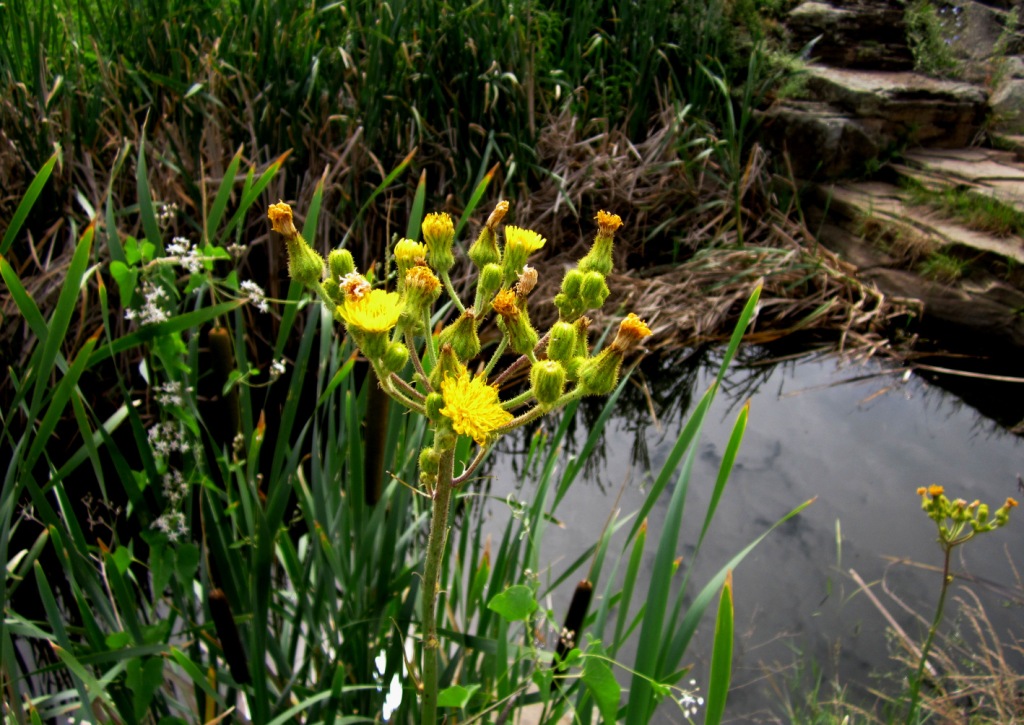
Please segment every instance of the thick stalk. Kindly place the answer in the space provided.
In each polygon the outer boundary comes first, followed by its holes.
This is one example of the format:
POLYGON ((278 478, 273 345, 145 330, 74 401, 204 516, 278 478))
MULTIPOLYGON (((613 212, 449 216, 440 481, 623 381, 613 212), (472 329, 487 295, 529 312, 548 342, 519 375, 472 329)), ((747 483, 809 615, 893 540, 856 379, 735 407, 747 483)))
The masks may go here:
POLYGON ((438 587, 447 534, 454 461, 454 447, 442 450, 436 486, 434 490, 431 521, 427 549, 422 594, 423 658, 422 667, 423 689, 420 725, 434 725, 437 721, 438 675, 438 653, 439 645, 436 618, 438 587))
POLYGON ((910 703, 905 723, 909 725, 914 722, 918 707, 920 688, 931 647, 943 616, 945 601, 950 582, 950 566, 951 554, 953 547, 947 544, 944 548, 945 553, 944 560, 942 587, 934 618, 930 628, 925 642, 922 648, 920 661, 915 675, 911 683, 910 703))

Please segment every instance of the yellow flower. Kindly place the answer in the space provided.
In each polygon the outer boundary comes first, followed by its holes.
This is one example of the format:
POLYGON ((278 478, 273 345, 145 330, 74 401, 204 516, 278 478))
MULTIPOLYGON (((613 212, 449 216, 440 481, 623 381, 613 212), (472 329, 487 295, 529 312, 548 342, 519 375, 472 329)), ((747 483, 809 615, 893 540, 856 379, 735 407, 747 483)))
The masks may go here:
POLYGON ((268 217, 271 222, 273 230, 281 234, 287 238, 294 238, 298 233, 293 222, 293 215, 291 207, 287 203, 279 202, 280 203, 270 205, 268 209, 268 217))
POLYGON ((513 419, 512 415, 501 407, 497 388, 486 383, 483 377, 471 377, 463 366, 458 377, 446 376, 440 386, 445 405, 439 412, 451 420, 453 428, 457 433, 469 436, 480 445, 485 445, 498 429, 507 424, 513 419))
POLYGON ((427 247, 423 244, 403 237, 396 245, 394 251, 395 257, 398 262, 406 264, 411 267, 418 264, 425 264, 427 255, 427 247))
POLYGON ((401 311, 400 297, 397 293, 374 289, 357 297, 351 296, 347 298, 344 304, 338 307, 339 313, 349 327, 364 333, 381 333, 389 331, 397 324, 401 311))
POLYGON ((941 485, 933 484, 928 487, 928 492, 931 497, 936 498, 944 494, 944 489, 941 485))
POLYGON ((650 336, 652 332, 645 322, 638 317, 635 313, 629 313, 625 319, 621 322, 617 335, 611 346, 615 350, 622 352, 628 352, 638 345, 645 337, 650 336))
POLYGON ((599 234, 613 235, 623 224, 621 217, 616 214, 601 210, 597 214, 595 219, 598 223, 599 230, 599 234))
POLYGON ((513 226, 505 226, 506 248, 506 252, 514 251, 517 253, 522 253, 525 257, 542 248, 546 241, 540 234, 534 231, 513 226))

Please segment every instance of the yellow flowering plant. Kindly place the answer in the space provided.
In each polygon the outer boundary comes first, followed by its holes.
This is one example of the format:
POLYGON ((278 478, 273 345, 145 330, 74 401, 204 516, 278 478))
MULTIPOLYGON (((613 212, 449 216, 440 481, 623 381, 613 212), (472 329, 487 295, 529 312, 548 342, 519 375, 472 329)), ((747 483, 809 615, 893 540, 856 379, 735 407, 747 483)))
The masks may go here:
POLYGON ((422 680, 421 723, 437 722, 438 668, 437 598, 439 577, 445 549, 452 491, 468 481, 500 436, 586 395, 604 395, 615 389, 623 359, 653 333, 634 313, 625 317, 612 344, 592 357, 587 335, 590 311, 601 307, 609 293, 605 277, 611 270, 614 234, 623 223, 618 215, 603 211, 597 214, 598 231, 592 247, 575 268, 566 272, 556 303, 560 319, 542 335, 533 327, 528 314, 529 296, 537 282, 539 272, 526 263, 547 241, 535 231, 506 225, 502 245, 497 230, 509 208, 507 201, 497 203, 467 255, 479 273, 473 301, 468 306, 458 297, 448 274, 454 263, 455 226, 447 213, 429 213, 421 225, 423 241, 400 239, 392 252, 398 274, 394 292, 375 286, 355 269, 350 253, 335 249, 325 263, 296 230, 288 204, 272 204, 267 213, 274 230, 283 235, 289 254, 289 275, 318 295, 370 363, 383 390, 399 404, 428 418, 434 439, 419 455, 419 483, 433 504, 422 586, 422 680), (481 349, 478 329, 493 319, 502 337, 486 363, 476 361, 481 349), (471 461, 456 472, 455 451, 459 436, 471 438, 479 448, 471 461), (453 308, 445 327, 434 335, 433 313, 444 291, 453 308), (528 371, 530 387, 518 395, 502 398, 503 389, 519 371, 528 371), (508 351, 517 357, 501 371, 496 370, 508 351))

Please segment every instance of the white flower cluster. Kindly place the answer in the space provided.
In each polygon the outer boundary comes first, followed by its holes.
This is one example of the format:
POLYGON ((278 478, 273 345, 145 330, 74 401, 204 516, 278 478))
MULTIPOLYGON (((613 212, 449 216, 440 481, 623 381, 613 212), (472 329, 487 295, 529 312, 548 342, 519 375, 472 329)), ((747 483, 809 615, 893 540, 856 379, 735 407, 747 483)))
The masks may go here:
POLYGON ((164 474, 163 481, 163 492, 167 500, 172 506, 176 506, 181 503, 188 491, 189 485, 185 480, 183 474, 178 470, 171 470, 164 474))
POLYGON ((155 398, 157 403, 164 406, 168 405, 183 406, 183 395, 193 389, 184 387, 182 383, 178 381, 171 381, 155 387, 156 393, 155 398))
POLYGON ((189 531, 186 523, 184 514, 179 511, 168 511, 163 514, 154 521, 152 527, 165 533, 171 542, 176 542, 180 539, 188 536, 189 531))
POLYGON ((177 235, 166 248, 166 251, 175 258, 177 263, 186 268, 190 273, 197 273, 203 270, 203 260, 199 253, 199 249, 187 239, 177 235))
POLYGON ((241 290, 246 293, 249 303, 253 304, 261 313, 267 313, 269 308, 265 293, 261 286, 250 280, 246 280, 240 283, 241 290))
POLYGON ((175 451, 186 452, 190 451, 190 444, 182 435, 177 424, 170 422, 158 423, 149 429, 147 434, 149 442, 154 452, 162 456, 166 456, 175 451))
POLYGON ((679 699, 679 703, 683 710, 684 716, 689 718, 696 715, 700 707, 703 707, 705 701, 703 697, 698 695, 699 689, 696 685, 696 680, 692 679, 688 682, 693 690, 682 690, 683 694, 679 699))
POLYGON ((140 325, 153 324, 168 320, 168 314, 160 305, 161 300, 167 299, 167 292, 161 287, 153 284, 147 280, 143 282, 144 305, 139 309, 127 308, 125 312, 125 319, 138 321, 140 325))
POLYGON ((271 382, 275 381, 283 375, 286 371, 286 366, 284 358, 275 360, 271 363, 269 373, 271 382))
POLYGON ((156 214, 157 222, 161 225, 165 225, 173 220, 179 208, 177 204, 173 202, 169 203, 158 203, 156 206, 156 214))

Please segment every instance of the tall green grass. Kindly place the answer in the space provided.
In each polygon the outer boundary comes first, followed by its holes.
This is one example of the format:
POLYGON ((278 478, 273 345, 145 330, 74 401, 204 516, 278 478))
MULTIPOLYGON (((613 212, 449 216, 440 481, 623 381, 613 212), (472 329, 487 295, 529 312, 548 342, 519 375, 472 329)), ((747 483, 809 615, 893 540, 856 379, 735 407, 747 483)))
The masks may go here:
MULTIPOLYGON (((53 309, 40 308, 8 254, 41 191, 37 184, 5 238, 0 274, 27 328, 25 363, 10 366, 0 443, 7 463, 0 502, 3 619, 0 623, 0 678, 7 723, 25 723, 69 716, 85 721, 186 723, 211 720, 238 708, 255 722, 357 723, 377 721, 387 701, 396 723, 416 721, 419 674, 410 653, 420 630, 417 602, 429 504, 417 487, 416 464, 425 428, 419 417, 389 412, 383 425, 371 425, 384 411, 370 398, 374 383, 318 305, 305 305, 295 284, 272 306, 283 321, 276 336, 260 335, 259 318, 227 254, 246 212, 281 169, 243 175, 237 155, 195 243, 198 268, 187 272, 169 262, 143 168, 135 178, 144 238, 123 235, 112 197, 80 236, 53 309), (126 308, 139 309, 152 286, 165 290, 164 318, 119 332, 126 308), (383 436, 385 477, 375 504, 366 496, 375 474, 364 456, 369 436, 383 436), (68 337, 73 317, 94 308, 101 325, 83 341, 68 337), (173 431, 169 448, 150 437, 157 424, 173 431), (267 360, 287 359, 285 373, 272 375, 267 360)), ((580 722, 647 722, 660 702, 681 709, 683 660, 695 628, 719 594, 714 655, 707 692, 709 722, 721 717, 727 696, 732 633, 729 573, 755 544, 738 553, 710 581, 697 584, 675 566, 690 476, 706 414, 758 304, 755 290, 729 343, 718 379, 699 401, 639 511, 611 523, 586 555, 560 569, 552 584, 587 577, 596 596, 575 646, 559 658, 560 683, 553 688, 555 656, 536 644, 534 628, 560 627, 562 613, 534 609, 547 590, 530 573, 546 567, 544 532, 584 467, 627 382, 612 393, 579 454, 560 465, 575 405, 548 437, 533 439, 529 455, 539 472, 535 496, 509 517, 497 542, 486 545, 477 493, 463 489, 442 578, 441 708, 483 722, 531 703, 543 703, 545 723, 572 711, 580 722), (667 523, 662 531, 647 530, 646 516, 667 495, 667 523), (639 638, 633 661, 622 661, 620 651, 629 638, 639 638), (644 585, 639 576, 650 550, 654 554, 652 579, 644 585), (616 680, 626 672, 632 679, 627 696, 616 680)), ((698 551, 708 532, 748 419, 741 410, 697 542, 698 551)), ((323 204, 318 187, 303 226, 311 237, 323 204)))
MULTIPOLYGON (((313 168, 313 181, 329 159, 339 178, 326 190, 330 210, 351 218, 379 182, 378 172, 419 148, 413 170, 430 169, 431 197, 466 200, 487 169, 501 161, 510 194, 535 185, 545 174, 536 165, 536 142, 547 117, 568 110, 583 124, 599 119, 609 127, 627 126, 633 139, 645 137, 650 119, 662 108, 689 104, 694 118, 720 120, 718 92, 698 66, 724 60, 730 85, 747 71, 728 60, 738 56, 731 6, 718 0, 574 3, 483 0, 476 3, 381 1, 309 3, 292 0, 11 0, 0 5, 0 121, 13 144, 8 149, 25 184, 59 146, 65 155, 57 197, 71 202, 74 188, 89 196, 95 168, 108 168, 124 137, 137 142, 145 129, 154 153, 177 170, 173 195, 196 210, 202 206, 204 176, 217 171, 243 143, 255 163, 270 163, 281 149, 291 149, 295 169, 313 168)), ((284 180, 282 196, 295 198, 313 182, 298 173, 284 180)), ((133 188, 114 188, 131 205, 133 188)))

